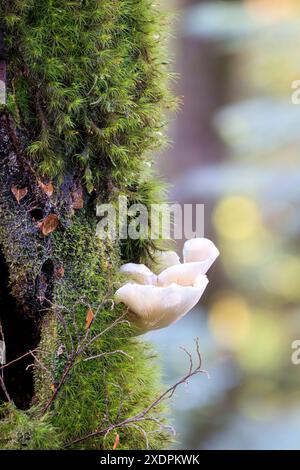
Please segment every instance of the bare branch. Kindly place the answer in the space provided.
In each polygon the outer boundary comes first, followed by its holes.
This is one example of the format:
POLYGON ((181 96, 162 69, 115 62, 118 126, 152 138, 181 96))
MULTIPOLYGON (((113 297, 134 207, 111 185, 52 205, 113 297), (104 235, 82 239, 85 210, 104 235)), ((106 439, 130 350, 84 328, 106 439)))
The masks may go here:
POLYGON ((12 401, 12 400, 7 390, 4 379, 3 375, 1 373, 0 378, 0 384, 3 391, 6 397, 7 401, 11 403, 12 401))
POLYGON ((21 360, 29 355, 32 355, 33 352, 37 352, 39 350, 37 349, 36 349, 32 351, 31 350, 19 357, 1 366, 0 365, 0 369, 3 369, 8 367, 17 362, 21 360))
POLYGON ((124 315, 123 315, 116 320, 110 325, 98 334, 93 337, 87 342, 84 345, 80 345, 78 350, 77 351, 78 354, 82 354, 92 343, 101 337, 106 333, 118 325, 125 324, 129 324, 130 326, 130 322, 127 320, 122 320, 123 317, 124 319, 124 315))
MULTIPOLYGON (((175 430, 173 427, 167 426, 155 417, 151 416, 150 412, 155 410, 163 401, 172 397, 179 386, 185 383, 192 377, 202 373, 208 375, 206 371, 202 369, 202 361, 199 344, 199 340, 198 337, 195 341, 196 345, 196 350, 198 363, 195 366, 193 360, 191 353, 184 348, 181 348, 187 355, 189 359, 189 370, 183 377, 170 387, 158 397, 147 407, 140 412, 133 416, 116 423, 113 423, 100 430, 99 429, 73 441, 66 444, 64 447, 67 448, 82 442, 88 439, 103 435, 105 437, 112 431, 119 428, 125 428, 131 426, 142 430, 140 423, 146 421, 151 421, 157 424, 157 432, 161 429, 167 429, 174 434, 175 430)), ((145 438, 147 447, 149 443, 147 433, 143 428, 143 434, 145 438)))
MULTIPOLYGON (((101 353, 84 358, 78 361, 77 359, 89 348, 89 346, 106 333, 118 325, 125 323, 130 323, 126 320, 123 320, 124 314, 113 322, 113 323, 96 335, 89 339, 90 327, 81 337, 79 329, 76 327, 76 338, 77 344, 75 349, 74 341, 65 319, 59 309, 63 309, 70 313, 70 309, 53 304, 54 312, 56 315, 58 320, 62 325, 67 335, 70 339, 72 350, 70 354, 67 354, 67 361, 62 373, 60 380, 53 393, 43 409, 42 414, 43 415, 47 412, 53 403, 66 380, 73 367, 80 363, 116 354, 121 354, 130 357, 125 351, 121 350, 110 351, 101 353)), ((96 311, 93 321, 94 322, 98 314, 105 303, 112 300, 105 298, 99 305, 96 311)), ((75 320, 75 322, 78 327, 73 309, 73 325, 75 320)), ((76 304, 84 303, 82 298, 76 304)), ((88 304, 87 304, 90 308, 92 307, 88 304)))
POLYGON ((87 358, 86 358, 79 362, 86 362, 91 360, 100 358, 106 356, 118 354, 121 354, 128 357, 132 359, 132 357, 124 351, 122 350, 116 350, 114 351, 104 352, 97 355, 91 356, 87 358))
MULTIPOLYGON (((45 371, 52 381, 53 383, 54 379, 53 374, 38 358, 31 350, 31 355, 32 355, 35 361, 39 366, 39 367, 45 371)), ((27 366, 26 370, 31 367, 33 367, 36 365, 34 364, 29 364, 31 365, 27 366)))

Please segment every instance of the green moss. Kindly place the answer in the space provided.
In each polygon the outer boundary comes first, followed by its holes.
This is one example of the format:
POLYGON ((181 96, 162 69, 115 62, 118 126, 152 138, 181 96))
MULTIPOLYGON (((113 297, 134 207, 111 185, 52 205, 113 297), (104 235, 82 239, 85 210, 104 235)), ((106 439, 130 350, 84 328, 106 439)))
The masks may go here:
MULTIPOLYGON (((165 142, 163 131, 166 123, 164 114, 167 109, 175 109, 176 103, 168 88, 168 81, 173 78, 169 69, 170 55, 165 46, 168 36, 169 16, 150 0, 121 0, 116 3, 109 0, 85 0, 74 2, 55 0, 14 0, 0 4, 0 19, 6 26, 6 42, 10 59, 8 64, 9 84, 8 106, 20 127, 26 129, 31 137, 27 147, 27 155, 43 176, 61 179, 67 168, 78 170, 89 194, 95 190, 98 196, 103 200, 103 190, 107 188, 105 198, 116 197, 119 193, 127 195, 129 204, 136 202, 142 192, 148 206, 160 198, 161 192, 149 170, 152 160, 151 152, 160 148, 165 142)), ((139 241, 124 243, 123 255, 125 260, 137 260, 148 256, 154 248, 153 241, 139 241)))
MULTIPOLYGON (((55 368, 55 355, 59 347, 58 342, 58 326, 57 319, 50 310, 42 321, 41 330, 41 339, 39 343, 39 350, 37 357, 46 368, 51 371, 54 366, 55 368)), ((41 404, 45 403, 50 399, 53 392, 52 391, 51 387, 54 380, 50 380, 49 376, 44 369, 38 367, 34 369, 35 393, 35 400, 41 404)))
MULTIPOLYGON (((20 411, 9 405, 4 409, 0 421, 0 444, 4 448, 61 448, 68 443, 110 423, 116 423, 133 416, 148 406, 158 395, 161 388, 159 371, 153 362, 154 356, 150 347, 139 339, 133 338, 130 325, 126 322, 112 328, 95 341, 76 361, 52 406, 47 413, 43 415, 43 409, 53 393, 53 386, 59 383, 67 359, 66 353, 71 351, 71 337, 75 348, 84 335, 87 311, 90 306, 98 314, 91 329, 91 338, 102 332, 123 314, 123 307, 114 305, 112 301, 113 292, 120 283, 116 271, 119 261, 119 248, 117 244, 102 241, 95 237, 95 223, 82 215, 76 217, 71 228, 63 233, 58 232, 53 236, 54 252, 60 265, 64 267, 64 276, 56 283, 52 301, 53 305, 44 319, 38 357, 39 362, 45 367, 35 366, 35 405, 27 411, 20 411), (127 355, 121 354, 108 355, 86 362, 81 361, 88 357, 111 352, 121 350, 127 355), (58 314, 62 315, 67 326, 67 331, 63 326, 58 314)), ((142 449, 146 447, 145 437, 139 428, 133 427, 117 429, 120 436, 120 449, 142 449)), ((171 440, 168 433, 158 428, 156 423, 150 421, 140 424, 148 434, 150 447, 156 449, 165 448, 171 440)), ((115 437, 115 431, 105 438, 102 436, 85 441, 74 448, 112 448, 115 437)), ((153 415, 161 419, 164 409, 161 405, 153 415)))
POLYGON ((39 167, 41 172, 51 177, 61 174, 71 164, 81 168, 90 188, 101 186, 108 170, 111 178, 119 186, 127 188, 135 184, 143 169, 149 150, 157 149, 165 141, 162 132, 165 123, 162 111, 175 105, 165 83, 170 75, 167 66, 169 59, 162 46, 166 40, 166 16, 149 0, 121 0, 116 4, 110 0, 89 0, 74 2, 55 0, 15 0, 11 2, 2 2, 0 17, 6 24, 9 61, 9 73, 12 77, 9 100, 10 108, 20 125, 32 130, 35 137, 26 150, 39 167))
MULTIPOLYGON (((130 327, 125 323, 110 330, 93 343, 83 355, 92 356, 117 350, 121 350, 129 356, 118 354, 104 356, 75 366, 55 403, 53 421, 56 427, 63 431, 65 440, 70 441, 98 428, 106 413, 110 414, 110 419, 113 423, 121 403, 123 403, 119 421, 142 410, 157 396, 159 388, 158 371, 153 365, 149 348, 143 343, 135 339, 131 339, 130 327)), ((70 230, 62 236, 56 236, 57 256, 65 269, 65 275, 56 289, 54 302, 65 308, 65 318, 68 322, 73 339, 77 337, 76 331, 72 328, 74 316, 80 331, 84 332, 87 310, 90 305, 95 313, 105 297, 108 301, 100 310, 92 327, 91 335, 95 336, 108 327, 122 314, 122 307, 111 309, 111 298, 117 283, 116 267, 119 265, 117 245, 102 242, 94 236, 95 225, 79 217, 70 230)), ((145 448, 145 440, 138 429, 130 429, 120 432, 121 443, 120 448, 145 448)), ((168 437, 165 433, 151 434, 150 444, 155 448, 160 448, 167 444, 168 437)), ((108 439, 105 444, 102 437, 89 442, 85 442, 82 447, 110 448, 112 440, 108 439)), ((57 344, 65 344, 68 340, 65 336, 65 331, 60 327, 57 344)), ((146 429, 157 429, 156 424, 146 423, 146 429)))
MULTIPOLYGON (((0 434, 5 448, 62 448, 65 444, 99 428, 107 415, 113 421, 131 416, 148 406, 161 390, 159 372, 153 364, 153 352, 145 343, 133 338, 130 326, 124 323, 110 330, 93 343, 80 359, 121 349, 125 354, 105 355, 98 359, 76 363, 47 414, 42 417, 42 411, 59 381, 72 345, 85 330, 86 314, 89 307, 99 312, 90 332, 96 336, 124 313, 121 307, 108 302, 101 304, 107 297, 111 300, 119 281, 118 268, 122 260, 139 261, 148 259, 157 245, 150 240, 129 240, 122 243, 97 240, 94 211, 95 201, 116 203, 118 195, 127 195, 129 204, 142 201, 147 207, 164 199, 163 188, 149 171, 152 161, 151 152, 161 147, 165 140, 162 131, 165 125, 164 111, 176 105, 168 90, 167 83, 171 75, 168 69, 169 58, 165 51, 167 17, 149 0, 84 0, 73 2, 58 0, 11 0, 0 4, 0 22, 4 23, 9 60, 8 67, 9 85, 8 108, 18 125, 29 137, 25 150, 27 158, 39 175, 55 180, 56 189, 70 169, 85 183, 89 208, 62 224, 59 230, 37 244, 35 231, 28 235, 29 247, 18 246, 16 225, 18 220, 15 207, 11 208, 13 228, 9 242, 4 241, 11 229, 7 221, 2 237, 14 289, 16 276, 29 272, 33 282, 39 272, 50 246, 55 266, 64 266, 64 277, 55 278, 52 305, 43 321, 39 358, 47 370, 35 365, 36 404, 25 413, 8 406, 0 423, 0 434), (19 257, 11 254, 15 242, 19 257), (58 314, 63 317, 64 323, 58 320, 58 314), (25 442, 22 434, 27 432, 25 442), (20 264, 15 268, 16 259, 20 264)), ((138 428, 119 429, 121 450, 145 448, 145 437, 138 428)), ((170 440, 168 434, 158 429, 154 420, 142 424, 148 432, 150 446, 156 449, 165 448, 170 440)), ((105 439, 101 436, 76 445, 80 448, 111 448, 115 437, 113 433, 105 439)), ((20 207, 20 213, 25 221, 29 214, 20 207)), ((164 410, 160 407, 156 412, 158 417, 164 410)), ((5 215, 11 211, 5 206, 5 215)))
POLYGON ((48 417, 41 419, 38 416, 38 411, 34 408, 27 412, 18 410, 11 404, 5 404, 0 407, 0 445, 1 449, 7 449, 18 450, 22 449, 33 450, 49 450, 61 448, 61 437, 58 432, 49 421, 48 417))

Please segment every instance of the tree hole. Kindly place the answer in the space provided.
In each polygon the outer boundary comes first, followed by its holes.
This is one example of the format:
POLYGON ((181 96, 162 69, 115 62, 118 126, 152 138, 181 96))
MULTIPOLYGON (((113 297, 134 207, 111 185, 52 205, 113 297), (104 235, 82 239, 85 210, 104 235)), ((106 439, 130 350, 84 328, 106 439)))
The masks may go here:
POLYGON ((40 208, 35 208, 30 211, 31 216, 34 221, 39 221, 43 219, 44 217, 43 210, 40 208))
POLYGON ((43 263, 40 274, 37 279, 37 285, 36 283, 37 291, 37 296, 43 304, 46 301, 52 301, 53 284, 54 270, 54 265, 53 261, 49 258, 43 263))
MULTIPOLYGON (((20 357, 30 350, 34 350, 39 343, 40 338, 39 319, 30 318, 23 313, 22 307, 17 304, 11 293, 9 282, 9 275, 7 263, 0 246, 0 320, 4 334, 6 353, 6 364, 20 357)), ((26 357, 3 369, 4 373, 4 381, 8 392, 15 404, 20 409, 26 409, 30 406, 34 393, 34 388, 33 367, 34 360, 31 355, 27 355, 26 357)), ((6 401, 6 397, 0 385, 0 400, 6 401)))

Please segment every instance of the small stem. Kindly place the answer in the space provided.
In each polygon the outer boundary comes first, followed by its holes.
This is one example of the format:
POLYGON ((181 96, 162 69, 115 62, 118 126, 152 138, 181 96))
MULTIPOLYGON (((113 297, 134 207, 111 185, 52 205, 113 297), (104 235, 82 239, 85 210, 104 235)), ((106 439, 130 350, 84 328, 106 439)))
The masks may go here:
POLYGON ((74 357, 71 357, 65 368, 60 381, 53 394, 49 400, 46 404, 42 412, 42 416, 45 415, 48 410, 56 398, 61 388, 65 382, 66 378, 74 364, 74 357))

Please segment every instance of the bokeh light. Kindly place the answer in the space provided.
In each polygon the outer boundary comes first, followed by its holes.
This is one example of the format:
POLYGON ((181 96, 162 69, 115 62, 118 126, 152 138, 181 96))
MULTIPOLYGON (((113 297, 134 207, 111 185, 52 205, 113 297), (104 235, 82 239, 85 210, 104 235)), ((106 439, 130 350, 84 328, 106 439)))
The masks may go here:
POLYGON ((219 234, 224 237, 234 240, 241 240, 253 236, 260 226, 260 216, 259 211, 255 203, 248 198, 241 196, 229 196, 220 201, 216 207, 213 216, 214 225, 219 234))
POLYGON ((232 293, 227 293, 223 295, 212 304, 209 314, 209 325, 214 336, 221 346, 230 350, 234 350, 241 347, 242 344, 246 341, 251 329, 251 315, 247 304, 244 298, 232 293))

